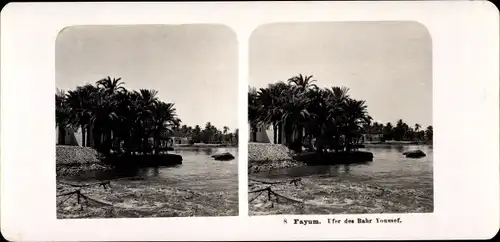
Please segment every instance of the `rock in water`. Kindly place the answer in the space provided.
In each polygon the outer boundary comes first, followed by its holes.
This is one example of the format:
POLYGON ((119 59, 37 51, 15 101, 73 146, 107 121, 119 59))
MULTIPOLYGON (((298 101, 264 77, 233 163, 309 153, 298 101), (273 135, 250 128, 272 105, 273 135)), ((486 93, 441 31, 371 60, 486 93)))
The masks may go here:
POLYGON ((226 153, 212 155, 212 158, 216 159, 214 160, 226 161, 231 160, 235 158, 231 153, 225 152, 226 153))
POLYGON ((418 158, 425 157, 426 155, 423 151, 419 150, 414 150, 412 151, 408 151, 403 153, 403 155, 404 155, 408 158, 418 158))

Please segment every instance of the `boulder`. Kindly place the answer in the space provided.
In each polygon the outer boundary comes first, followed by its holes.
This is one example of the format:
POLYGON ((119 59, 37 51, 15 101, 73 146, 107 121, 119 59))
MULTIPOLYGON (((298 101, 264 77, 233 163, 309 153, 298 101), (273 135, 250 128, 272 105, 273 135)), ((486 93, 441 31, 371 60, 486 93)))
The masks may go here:
POLYGON ((425 157, 426 155, 423 151, 419 150, 414 150, 412 151, 408 151, 403 153, 403 155, 404 155, 408 158, 418 158, 425 157))
POLYGON ((231 160, 235 158, 231 153, 225 152, 226 153, 212 155, 212 158, 216 159, 214 160, 226 161, 231 160))

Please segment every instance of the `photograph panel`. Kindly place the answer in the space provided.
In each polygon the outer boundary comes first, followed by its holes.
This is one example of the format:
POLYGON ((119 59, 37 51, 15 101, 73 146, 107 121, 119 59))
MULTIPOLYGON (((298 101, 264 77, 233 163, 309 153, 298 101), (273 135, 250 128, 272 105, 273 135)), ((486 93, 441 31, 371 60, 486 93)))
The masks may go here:
POLYGON ((236 35, 231 29, 222 25, 193 24, 187 25, 70 26, 65 28, 59 33, 56 42, 56 81, 55 108, 56 124, 57 218, 115 218, 156 217, 220 216, 238 216, 238 125, 237 101, 238 75, 238 49, 236 35))
POLYGON ((249 142, 248 148, 249 190, 249 215, 405 213, 433 213, 433 143, 432 108, 432 43, 430 34, 422 23, 403 22, 339 22, 281 23, 262 25, 252 33, 249 46, 249 80, 248 103, 249 142))

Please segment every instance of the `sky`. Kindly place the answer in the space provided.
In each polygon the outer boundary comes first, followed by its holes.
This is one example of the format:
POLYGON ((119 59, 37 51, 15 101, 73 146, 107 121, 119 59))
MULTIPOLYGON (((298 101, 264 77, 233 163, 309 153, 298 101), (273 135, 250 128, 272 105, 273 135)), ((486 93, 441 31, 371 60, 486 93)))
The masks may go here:
POLYGON ((159 99, 165 102, 174 102, 177 113, 183 124, 191 126, 199 125, 203 128, 208 121, 219 129, 228 126, 232 133, 238 126, 238 50, 236 34, 228 28, 221 25, 188 25, 101 26, 73 26, 63 29, 59 34, 56 41, 56 88, 66 90, 73 89, 77 86, 95 82, 108 76, 117 78, 121 77, 127 90, 152 89, 157 90, 159 99))
POLYGON ((414 22, 327 22, 323 23, 279 23, 259 26, 250 36, 249 85, 259 88, 278 81, 285 81, 289 78, 300 73, 304 75, 312 75, 319 87, 345 86, 350 89, 349 93, 353 98, 366 100, 367 109, 374 122, 395 124, 400 118, 413 128, 417 122, 424 128, 432 124, 432 44, 431 37, 424 26, 414 22))

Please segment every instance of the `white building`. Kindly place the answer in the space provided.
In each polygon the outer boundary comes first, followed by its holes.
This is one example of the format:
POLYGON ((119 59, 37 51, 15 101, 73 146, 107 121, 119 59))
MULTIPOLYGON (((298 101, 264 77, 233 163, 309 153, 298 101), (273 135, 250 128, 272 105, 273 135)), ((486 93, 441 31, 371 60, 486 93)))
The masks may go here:
POLYGON ((170 137, 168 141, 169 142, 168 144, 169 146, 182 145, 186 145, 191 144, 191 137, 170 137))
MULTIPOLYGON (((249 142, 264 143, 280 144, 284 144, 286 140, 286 136, 284 131, 282 127, 282 132, 281 132, 277 132, 276 136, 276 140, 274 140, 274 130, 272 124, 267 127, 264 125, 259 125, 257 128, 256 136, 254 140, 253 133, 251 127, 249 127, 249 142), (279 142, 279 137, 280 133, 281 133, 281 142, 279 142)), ((293 136, 297 137, 298 136, 298 132, 294 132, 293 136)))
POLYGON ((79 128, 76 130, 69 128, 60 129, 59 127, 56 127, 56 144, 59 145, 82 146, 82 138, 81 129, 79 128))
POLYGON ((380 142, 382 140, 383 136, 383 134, 363 134, 361 138, 361 142, 363 143, 368 142, 380 142))

